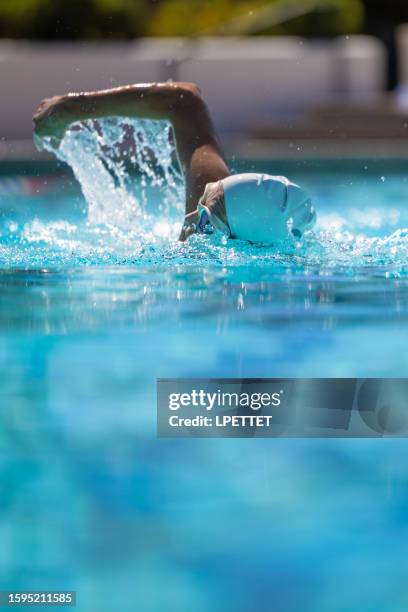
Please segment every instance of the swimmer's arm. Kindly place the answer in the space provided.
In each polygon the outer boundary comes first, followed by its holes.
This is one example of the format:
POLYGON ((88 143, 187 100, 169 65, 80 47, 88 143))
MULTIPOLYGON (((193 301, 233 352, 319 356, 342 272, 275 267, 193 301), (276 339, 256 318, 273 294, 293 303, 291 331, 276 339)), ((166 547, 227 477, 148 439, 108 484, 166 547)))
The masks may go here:
POLYGON ((186 83, 151 83, 129 85, 110 89, 91 92, 71 93, 46 99, 42 101, 33 118, 36 128, 44 123, 48 123, 51 131, 53 121, 60 121, 68 126, 73 122, 112 116, 133 117, 160 119, 168 116, 177 100, 183 100, 184 93, 193 92, 194 85, 186 83))
MULTIPOLYGON (((186 216, 194 211, 207 183, 221 180, 230 174, 226 163, 207 107, 197 86, 192 83, 167 83, 136 84, 102 91, 66 95, 44 100, 33 117, 35 127, 34 134, 37 138, 49 137, 57 148, 67 128, 74 122, 113 116, 168 120, 172 123, 176 142, 177 151, 186 180, 186 216)), ((186 239, 183 231, 179 239, 186 239)))
POLYGON ((209 114, 201 96, 199 88, 194 83, 153 83, 131 85, 105 90, 58 96, 43 101, 32 118, 35 126, 34 132, 37 137, 50 137, 58 145, 66 130, 72 123, 88 120, 114 116, 153 119, 165 119, 171 121, 176 131, 181 157, 186 158, 188 152, 202 144, 210 144, 217 145, 216 138, 209 114))

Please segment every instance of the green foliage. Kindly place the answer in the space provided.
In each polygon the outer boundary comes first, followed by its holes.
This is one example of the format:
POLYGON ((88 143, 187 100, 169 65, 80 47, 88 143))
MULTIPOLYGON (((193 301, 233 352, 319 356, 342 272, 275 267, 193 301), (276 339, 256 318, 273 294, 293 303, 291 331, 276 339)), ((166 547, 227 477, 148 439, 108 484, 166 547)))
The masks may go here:
MULTIPOLYGON (((296 18, 288 22, 287 24, 280 27, 280 33, 287 34, 316 37, 322 36, 326 37, 354 33, 361 31, 364 17, 364 12, 362 4, 360 0, 324 0, 318 9, 302 17, 296 18)), ((271 33, 278 33, 278 29, 271 33)))
POLYGON ((159 5, 150 24, 149 33, 158 36, 191 35, 240 33, 277 34, 289 34, 311 36, 331 36, 358 31, 362 24, 363 12, 361 0, 319 0, 313 8, 311 0, 256 0, 218 0, 214 2, 207 0, 167 0, 159 5), (305 15, 292 17, 280 24, 269 25, 275 13, 281 15, 287 12, 290 15, 302 10, 302 4, 307 9, 314 9, 305 15), (271 10, 269 15, 266 14, 268 6, 271 10), (259 13, 259 20, 255 19, 259 13))
POLYGON ((43 39, 92 39, 105 38, 120 39, 138 36, 144 33, 146 20, 148 16, 148 0, 0 0, 0 37, 43 39))
POLYGON ((246 14, 256 7, 265 3, 258 0, 217 0, 213 2, 209 0, 167 0, 159 5, 150 22, 149 33, 155 36, 176 36, 180 35, 191 36, 199 36, 218 32, 222 25, 234 17, 246 14))
POLYGON ((125 39, 143 35, 164 36, 174 36, 178 35, 195 36, 217 34, 292 34, 310 36, 330 36, 358 31, 361 26, 363 15, 362 0, 0 0, 0 37, 43 39, 125 39), (317 5, 310 13, 299 15, 303 7, 310 8, 314 1, 317 5), (282 14, 290 17, 281 20, 282 14))

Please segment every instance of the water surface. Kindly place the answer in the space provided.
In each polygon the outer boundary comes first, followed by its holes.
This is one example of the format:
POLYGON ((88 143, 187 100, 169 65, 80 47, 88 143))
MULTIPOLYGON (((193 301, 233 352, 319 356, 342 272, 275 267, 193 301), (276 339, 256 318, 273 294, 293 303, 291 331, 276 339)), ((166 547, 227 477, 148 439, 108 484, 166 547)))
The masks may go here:
MULTIPOLYGON (((208 611, 238 612, 269 610, 321 612, 406 610, 407 504, 408 449, 405 440, 158 440, 155 433, 155 377, 407 376, 406 326, 408 299, 407 269, 408 185, 401 163, 388 164, 386 173, 376 162, 356 162, 327 170, 323 162, 307 166, 282 162, 275 169, 308 186, 314 195, 320 223, 304 243, 280 249, 254 247, 216 237, 197 237, 182 246, 173 239, 180 219, 181 190, 175 174, 172 199, 163 199, 163 184, 135 183, 123 215, 116 214, 121 198, 112 202, 105 184, 105 204, 98 198, 87 205, 71 179, 60 177, 52 186, 27 195, 19 188, 1 195, 0 284, 1 477, 1 589, 77 589, 79 610, 208 611)), ((236 168, 254 170, 253 163, 239 161, 236 168)), ((10 177, 19 182, 27 169, 10 177)))

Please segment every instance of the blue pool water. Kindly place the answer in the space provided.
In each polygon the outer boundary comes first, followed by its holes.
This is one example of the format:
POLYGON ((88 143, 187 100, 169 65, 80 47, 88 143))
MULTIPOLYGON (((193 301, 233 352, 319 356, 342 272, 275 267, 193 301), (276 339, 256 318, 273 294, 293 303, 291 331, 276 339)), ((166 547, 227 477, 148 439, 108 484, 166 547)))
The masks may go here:
POLYGON ((0 264, 1 495, 0 526, 1 589, 77 589, 79 610, 105 612, 115 610, 229 612, 272 610, 289 612, 406 611, 408 604, 406 585, 408 474, 408 450, 405 440, 168 440, 155 438, 155 381, 156 377, 407 376, 408 246, 408 174, 400 162, 286 162, 254 163, 233 159, 234 168, 287 174, 312 190, 320 223, 303 245, 287 245, 284 252, 199 236, 182 246, 174 241, 181 187, 175 174, 171 200, 162 199, 165 185, 134 178, 134 192, 121 215, 106 184, 102 201, 96 197, 88 207, 72 177, 29 168, 2 168, 0 264), (150 217, 155 207, 161 210, 157 220, 150 217), (144 203, 135 212, 131 202, 144 203))

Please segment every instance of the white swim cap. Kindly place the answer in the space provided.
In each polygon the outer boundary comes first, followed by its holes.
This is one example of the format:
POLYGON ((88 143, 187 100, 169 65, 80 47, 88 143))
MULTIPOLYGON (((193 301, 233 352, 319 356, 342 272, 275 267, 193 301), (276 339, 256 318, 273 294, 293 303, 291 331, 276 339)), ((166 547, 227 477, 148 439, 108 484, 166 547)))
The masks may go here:
POLYGON ((253 242, 263 242, 272 243, 286 239, 292 234, 298 238, 315 223, 316 215, 308 193, 285 177, 254 173, 232 175, 222 180, 227 218, 232 237, 253 242))

